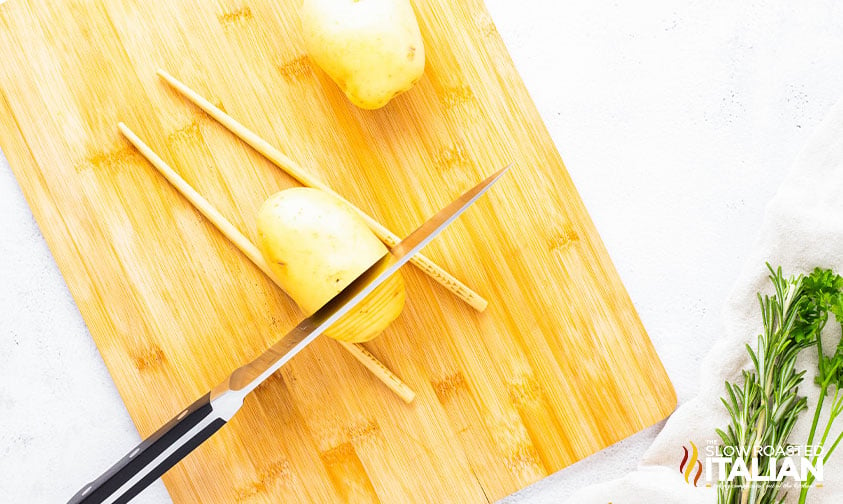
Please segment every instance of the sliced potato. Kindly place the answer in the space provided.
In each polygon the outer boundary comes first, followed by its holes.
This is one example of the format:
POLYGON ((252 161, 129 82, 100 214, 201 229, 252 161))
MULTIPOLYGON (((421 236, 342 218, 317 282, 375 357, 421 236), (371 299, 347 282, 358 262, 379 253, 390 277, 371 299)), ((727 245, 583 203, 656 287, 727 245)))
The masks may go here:
MULTIPOLYGON (((307 314, 312 314, 349 284, 355 278, 386 253, 387 249, 360 218, 335 197, 320 190, 304 187, 287 189, 275 194, 265 201, 258 214, 257 224, 259 248, 280 282, 282 287, 307 314)), ((377 288, 352 311, 340 319, 324 333, 330 337, 349 342, 361 342, 373 339, 398 317, 405 303, 405 290, 402 275, 398 272, 377 288)))

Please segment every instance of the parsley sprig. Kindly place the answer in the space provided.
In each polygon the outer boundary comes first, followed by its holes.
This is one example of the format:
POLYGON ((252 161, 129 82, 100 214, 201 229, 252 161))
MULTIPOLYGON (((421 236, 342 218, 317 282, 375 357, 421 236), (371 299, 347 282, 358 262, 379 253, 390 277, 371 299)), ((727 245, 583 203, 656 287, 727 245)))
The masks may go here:
MULTIPOLYGON (((798 386, 802 383, 806 370, 796 370, 796 357, 804 349, 814 347, 817 358, 817 371, 815 381, 820 391, 806 445, 815 448, 810 458, 815 467, 821 456, 824 465, 843 439, 843 433, 837 436, 826 450, 832 426, 843 412, 843 331, 833 354, 825 354, 821 335, 832 313, 843 330, 843 278, 830 270, 817 268, 809 275, 785 278, 780 267, 775 270, 768 263, 769 277, 775 289, 774 296, 759 296, 764 329, 758 337, 756 350, 747 344, 747 350, 752 362, 752 369, 742 372, 742 385, 726 382, 727 397, 721 400, 732 418, 725 430, 716 429, 725 446, 732 447, 732 463, 739 457, 749 468, 757 468, 759 474, 768 474, 773 458, 762 454, 760 447, 773 447, 775 452, 788 446, 788 439, 800 414, 808 408, 806 399, 798 394, 798 386), (832 392, 827 422, 819 433, 820 417, 825 399, 832 392)), ((784 501, 783 481, 749 481, 739 475, 734 481, 718 483, 718 504, 777 504, 784 501)), ((810 473, 800 488, 799 504, 804 504, 815 479, 810 473)))
MULTIPOLYGON (((830 270, 817 268, 804 280, 806 304, 796 325, 802 339, 815 347, 817 355, 817 375, 814 381, 821 387, 806 445, 817 448, 811 458, 812 465, 816 465, 821 456, 824 465, 843 438, 843 433, 837 436, 829 448, 825 449, 832 425, 843 412, 843 356, 843 331, 833 354, 829 356, 824 353, 821 335, 831 313, 843 329, 843 278, 830 270), (820 439, 816 441, 817 430, 824 401, 833 389, 828 418, 820 439)), ((806 502, 807 494, 815 479, 813 474, 809 474, 807 479, 802 484, 798 503, 802 504, 806 502)))

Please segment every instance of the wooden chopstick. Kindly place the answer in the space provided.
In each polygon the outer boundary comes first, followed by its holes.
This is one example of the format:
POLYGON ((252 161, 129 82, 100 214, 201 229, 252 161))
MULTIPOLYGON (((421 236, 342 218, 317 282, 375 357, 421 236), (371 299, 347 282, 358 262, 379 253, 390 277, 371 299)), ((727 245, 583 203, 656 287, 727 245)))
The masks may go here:
MULTIPOLYGON (((257 247, 200 194, 179 175, 130 129, 122 122, 117 125, 121 132, 150 163, 192 204, 227 238, 250 260, 280 288, 280 284, 276 275, 272 271, 257 247)), ((407 403, 412 402, 415 396, 414 391, 402 381, 362 345, 335 340, 391 390, 407 403)))
MULTIPOLYGON (((305 186, 319 189, 335 196, 345 203, 359 215, 379 239, 389 247, 393 247, 399 242, 400 238, 363 211, 346 200, 321 181, 309 174, 300 166, 273 146, 200 95, 162 69, 158 69, 157 74, 187 99, 207 113, 221 124, 288 174, 305 186)), ((483 311, 488 303, 484 298, 422 254, 416 254, 410 261, 433 279, 478 311, 483 311)))

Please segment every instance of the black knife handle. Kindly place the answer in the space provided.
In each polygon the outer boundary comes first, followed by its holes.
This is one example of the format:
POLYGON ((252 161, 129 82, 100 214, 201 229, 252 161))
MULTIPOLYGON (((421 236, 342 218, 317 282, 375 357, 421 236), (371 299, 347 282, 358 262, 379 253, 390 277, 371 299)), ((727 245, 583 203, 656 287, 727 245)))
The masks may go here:
POLYGON ((142 442, 97 479, 86 485, 69 500, 68 504, 94 504, 109 503, 122 504, 128 502, 223 426, 227 421, 215 413, 208 393, 190 406, 142 442))

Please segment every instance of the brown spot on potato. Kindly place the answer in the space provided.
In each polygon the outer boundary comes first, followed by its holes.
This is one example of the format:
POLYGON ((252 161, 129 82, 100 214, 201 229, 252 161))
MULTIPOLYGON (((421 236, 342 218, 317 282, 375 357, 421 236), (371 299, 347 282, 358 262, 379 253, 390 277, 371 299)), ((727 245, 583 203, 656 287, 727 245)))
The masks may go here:
POLYGON ((408 47, 407 56, 407 61, 411 61, 415 58, 416 48, 412 45, 408 47))

